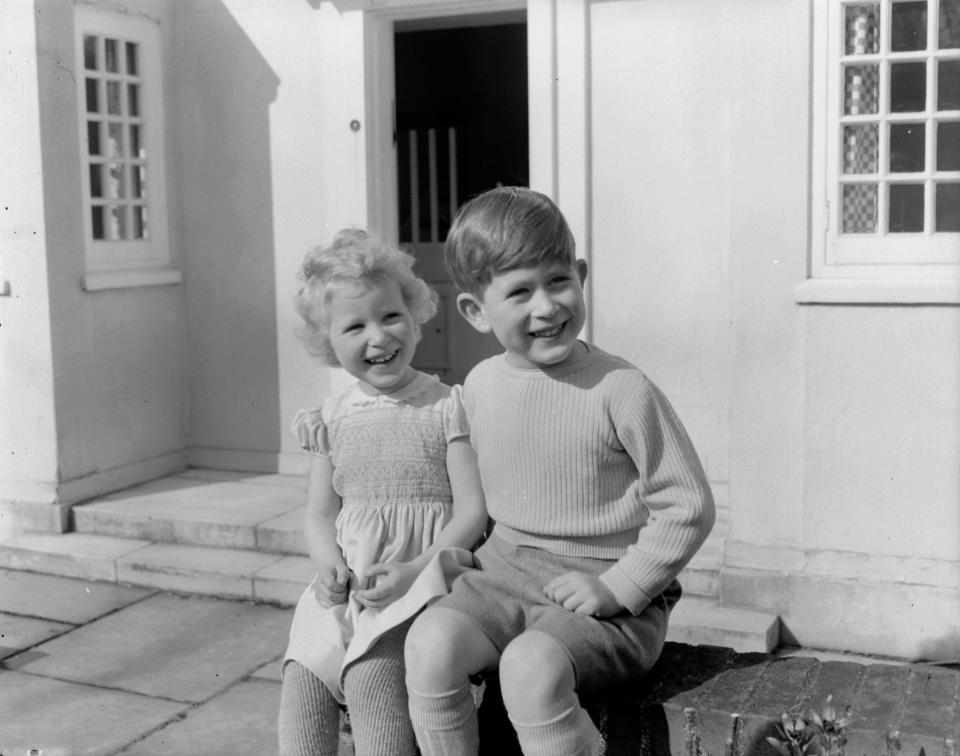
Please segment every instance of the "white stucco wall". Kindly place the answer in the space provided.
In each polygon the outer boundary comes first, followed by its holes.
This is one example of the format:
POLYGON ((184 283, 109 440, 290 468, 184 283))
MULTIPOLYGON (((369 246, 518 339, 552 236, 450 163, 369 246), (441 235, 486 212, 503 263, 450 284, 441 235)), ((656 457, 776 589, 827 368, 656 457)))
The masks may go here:
POLYGON ((0 436, 0 536, 5 533, 32 502, 48 507, 34 524, 38 526, 55 524, 43 515, 54 514, 52 503, 56 500, 57 451, 52 348, 50 344, 50 301, 47 278, 49 274, 45 253, 47 240, 40 149, 40 111, 35 41, 36 33, 32 3, 22 2, 0 3, 0 98, 4 104, 0 123, 0 246, 0 436))
POLYGON ((176 124, 181 172, 181 244, 184 250, 189 326, 192 464, 259 470, 277 470, 279 452, 289 452, 291 470, 304 469, 287 428, 297 408, 321 402, 328 389, 328 370, 311 363, 294 335, 298 320, 292 306, 298 266, 309 247, 329 241, 340 226, 366 223, 365 133, 350 130, 350 120, 364 121, 362 13, 340 14, 330 3, 188 0, 175 6, 173 56, 177 82, 176 124))

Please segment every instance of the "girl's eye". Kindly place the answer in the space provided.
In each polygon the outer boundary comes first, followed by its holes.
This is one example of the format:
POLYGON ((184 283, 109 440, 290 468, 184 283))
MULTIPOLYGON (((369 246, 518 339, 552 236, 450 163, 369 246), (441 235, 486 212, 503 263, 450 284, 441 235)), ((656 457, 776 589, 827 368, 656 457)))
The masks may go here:
POLYGON ((384 318, 385 321, 393 321, 402 316, 399 312, 390 312, 385 315, 384 318))
POLYGON ((362 329, 362 324, 358 323, 354 323, 346 327, 344 330, 345 333, 351 333, 359 331, 362 329))

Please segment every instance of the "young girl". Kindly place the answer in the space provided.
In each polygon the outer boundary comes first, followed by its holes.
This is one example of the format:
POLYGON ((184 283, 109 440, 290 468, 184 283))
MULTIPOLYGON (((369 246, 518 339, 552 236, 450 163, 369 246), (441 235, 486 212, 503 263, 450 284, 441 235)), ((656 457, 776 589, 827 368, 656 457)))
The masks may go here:
POLYGON ((309 476, 305 534, 317 575, 298 602, 285 655, 279 723, 280 754, 337 754, 340 704, 347 704, 357 754, 415 754, 416 746, 408 714, 403 663, 404 638, 412 618, 433 599, 446 593, 454 577, 474 564, 469 549, 478 542, 487 524, 487 515, 459 392, 410 367, 422 326, 436 312, 436 294, 412 272, 413 257, 359 230, 342 230, 329 248, 309 252, 300 271, 304 284, 297 297, 297 308, 305 323, 303 334, 309 351, 329 365, 341 365, 356 381, 350 388, 329 398, 322 407, 299 412, 292 425, 303 447, 314 454, 309 476))

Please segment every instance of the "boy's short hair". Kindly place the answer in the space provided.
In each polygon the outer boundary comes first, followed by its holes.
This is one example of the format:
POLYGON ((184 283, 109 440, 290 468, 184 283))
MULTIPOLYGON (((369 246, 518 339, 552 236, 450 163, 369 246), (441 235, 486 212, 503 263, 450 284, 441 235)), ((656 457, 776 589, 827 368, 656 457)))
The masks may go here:
POLYGON ((311 354, 327 365, 336 367, 339 363, 330 343, 328 306, 333 291, 345 288, 360 290, 374 282, 395 281, 417 327, 431 319, 437 311, 438 295, 429 285, 412 271, 415 261, 413 256, 360 229, 346 228, 338 232, 330 246, 312 248, 303 260, 298 276, 304 283, 295 297, 296 310, 304 321, 298 334, 311 354))
POLYGON ((460 289, 480 298, 494 275, 519 268, 536 266, 546 260, 559 260, 573 264, 575 260, 575 241, 567 223, 558 207, 545 195, 525 187, 499 187, 480 194, 463 205, 455 218, 445 243, 445 265, 454 283, 460 289))

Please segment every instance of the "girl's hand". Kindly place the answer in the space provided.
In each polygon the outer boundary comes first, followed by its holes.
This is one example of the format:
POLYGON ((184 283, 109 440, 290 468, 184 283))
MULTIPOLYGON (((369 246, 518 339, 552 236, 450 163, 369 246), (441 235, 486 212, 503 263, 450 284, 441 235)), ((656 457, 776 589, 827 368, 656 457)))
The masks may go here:
POLYGON ((354 591, 354 596, 361 605, 368 608, 382 609, 401 597, 407 592, 421 570, 410 562, 390 562, 371 565, 365 572, 367 584, 373 586, 366 589, 354 591))
POLYGON ((545 595, 552 601, 571 612, 600 618, 613 616, 623 609, 607 586, 596 576, 580 572, 569 572, 553 579, 544 588, 545 595))
POLYGON ((316 600, 321 606, 328 608, 336 604, 343 603, 347 600, 350 571, 343 562, 336 564, 328 565, 318 571, 317 577, 314 582, 314 592, 316 600))

